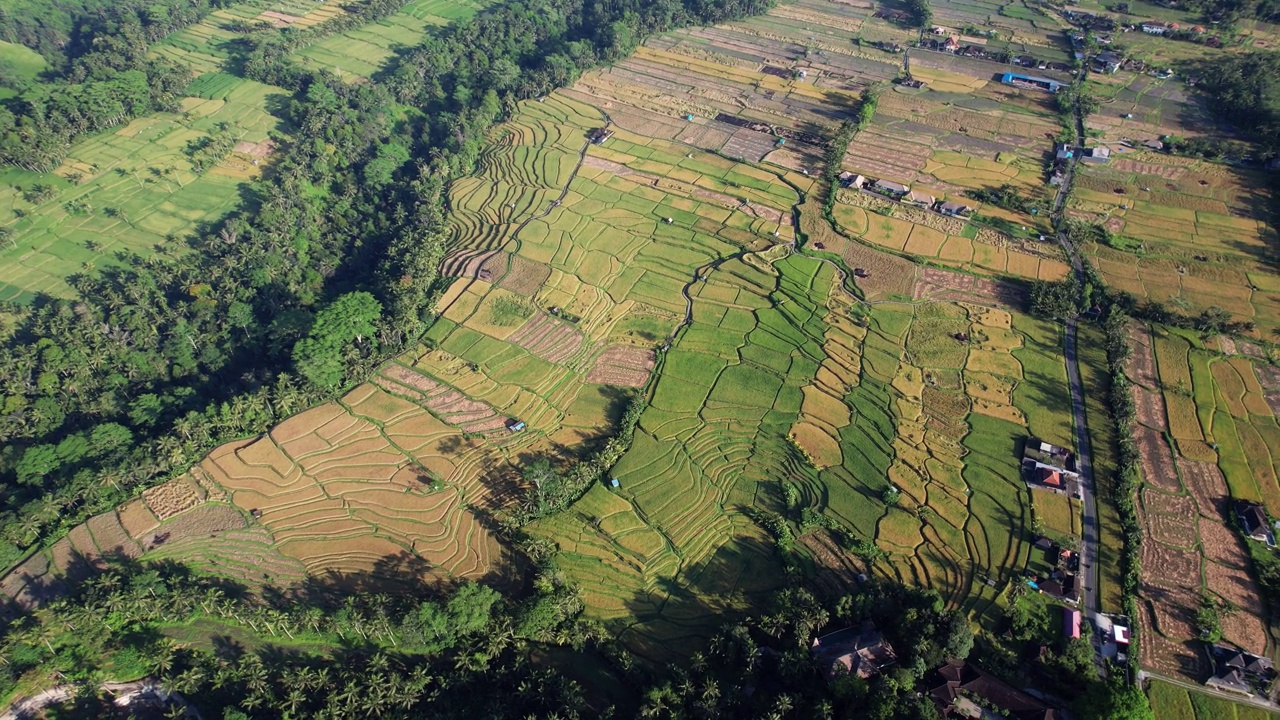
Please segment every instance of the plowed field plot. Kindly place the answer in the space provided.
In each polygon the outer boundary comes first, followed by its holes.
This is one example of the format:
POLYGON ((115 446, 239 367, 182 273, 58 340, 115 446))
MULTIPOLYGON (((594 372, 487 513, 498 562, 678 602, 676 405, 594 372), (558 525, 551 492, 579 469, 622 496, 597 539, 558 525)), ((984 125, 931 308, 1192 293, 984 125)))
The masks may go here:
POLYGON ((1180 491, 1181 487, 1168 444, 1159 432, 1148 427, 1140 427, 1135 432, 1135 438, 1138 443, 1144 480, 1164 490, 1175 493, 1180 491))
POLYGON ((628 387, 640 387, 646 383, 656 363, 654 350, 631 346, 613 346, 598 355, 592 368, 586 377, 587 382, 628 387))
POLYGON ((1248 360, 1240 356, 1222 361, 1197 346, 1198 338, 1159 331, 1153 344, 1145 326, 1130 333, 1137 347, 1127 370, 1146 381, 1135 385, 1135 404, 1141 424, 1136 432, 1143 478, 1146 483, 1139 512, 1145 529, 1142 560, 1145 570, 1140 593, 1156 632, 1146 634, 1142 650, 1142 666, 1201 680, 1204 663, 1189 653, 1195 640, 1193 616, 1203 594, 1234 603, 1241 611, 1222 627, 1233 641, 1262 650, 1271 645, 1271 631, 1257 598, 1258 586, 1250 574, 1243 539, 1232 527, 1233 499, 1243 489, 1254 500, 1264 484, 1250 470, 1252 461, 1271 469, 1270 453, 1261 449, 1272 420, 1251 415, 1250 405, 1263 410, 1263 387, 1248 360), (1200 453, 1216 462, 1194 460, 1171 450, 1163 435, 1166 402, 1177 450, 1200 453), (1187 438, 1189 426, 1198 431, 1202 422, 1211 445, 1187 438), (1146 388, 1163 388, 1163 395, 1146 388))

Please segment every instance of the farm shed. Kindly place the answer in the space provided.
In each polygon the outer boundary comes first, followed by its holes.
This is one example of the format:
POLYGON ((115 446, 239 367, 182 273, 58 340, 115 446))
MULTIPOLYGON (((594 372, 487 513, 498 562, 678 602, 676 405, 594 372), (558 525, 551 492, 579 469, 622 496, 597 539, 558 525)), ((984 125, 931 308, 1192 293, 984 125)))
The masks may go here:
POLYGON ((1061 86, 1061 82, 1044 78, 1012 73, 1005 73, 1001 78, 1001 82, 1005 84, 1017 87, 1029 89, 1036 89, 1054 93, 1058 92, 1061 86))
POLYGON ((927 193, 919 190, 911 190, 903 199, 904 202, 924 207, 930 207, 936 202, 935 198, 927 193))
POLYGON ((884 180, 878 180, 873 184, 873 189, 883 193, 895 196, 900 196, 905 195, 911 190, 908 186, 890 181, 884 180))

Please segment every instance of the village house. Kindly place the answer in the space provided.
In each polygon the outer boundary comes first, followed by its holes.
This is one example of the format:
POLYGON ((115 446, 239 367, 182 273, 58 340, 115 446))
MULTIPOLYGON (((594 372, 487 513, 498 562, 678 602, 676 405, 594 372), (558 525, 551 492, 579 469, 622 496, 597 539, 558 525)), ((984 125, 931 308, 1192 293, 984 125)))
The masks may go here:
POLYGON ((1257 541, 1266 543, 1275 546, 1274 536, 1269 525, 1266 511, 1262 505, 1242 500, 1237 500, 1234 509, 1242 531, 1245 536, 1257 541))
POLYGON ((1148 34, 1164 36, 1172 29, 1176 29, 1176 25, 1170 25, 1160 22, 1145 22, 1140 25, 1141 31, 1148 34))
POLYGON ((1083 162, 1091 164, 1104 164, 1109 162, 1110 158, 1110 149, 1106 147, 1095 147, 1093 148, 1087 148, 1082 151, 1079 159, 1083 162))
POLYGON ((944 201, 938 205, 938 210, 941 214, 956 217, 967 217, 973 212, 972 208, 964 204, 952 201, 944 201))
POLYGON ((1115 73, 1120 67, 1124 60, 1123 54, 1112 51, 1105 51, 1100 53, 1093 58, 1093 70, 1100 73, 1111 74, 1115 73))
POLYGON ((943 718, 979 718, 1000 716, 1021 720, 1058 720, 1061 716, 1054 708, 1030 695, 963 661, 951 661, 937 670, 924 680, 919 687, 920 692, 932 699, 943 718))
POLYGON ((1033 437, 1028 437, 1025 442, 1023 455, 1024 459, 1031 459, 1043 464, 1052 466, 1065 471, 1075 472, 1075 458, 1073 453, 1068 449, 1045 442, 1033 437))
POLYGON ((1028 438, 1024 446, 1022 465, 1024 479, 1030 488, 1057 492, 1080 498, 1080 477, 1076 469, 1074 454, 1068 450, 1033 438, 1028 438))
POLYGON ((866 621, 861 626, 848 628, 814 639, 811 648, 823 673, 830 679, 844 672, 862 679, 871 678, 897 661, 896 653, 873 623, 866 621))
POLYGON ((1051 596, 1061 601, 1074 605, 1079 602, 1079 592, 1076 574, 1069 572, 1057 570, 1047 579, 1036 583, 1034 587, 1041 592, 1051 596))
POLYGON ((1208 647, 1208 653, 1213 664, 1214 671, 1212 675, 1205 683, 1207 687, 1251 697, 1258 694, 1268 695, 1277 675, 1272 662, 1269 658, 1248 653, 1235 648, 1215 644, 1208 647))
POLYGON ((918 190, 912 190, 901 200, 905 203, 927 208, 933 205, 936 201, 934 197, 925 192, 918 190))
POLYGON ((847 171, 843 171, 838 177, 839 181, 842 186, 861 190, 867 181, 867 177, 847 171))
POLYGON ((1082 617, 1081 613, 1078 609, 1063 607, 1063 636, 1066 640, 1079 639, 1081 636, 1081 625, 1082 617))
POLYGON ((907 194, 911 190, 908 186, 890 181, 884 180, 877 180, 872 187, 873 190, 892 196, 896 198, 907 194))

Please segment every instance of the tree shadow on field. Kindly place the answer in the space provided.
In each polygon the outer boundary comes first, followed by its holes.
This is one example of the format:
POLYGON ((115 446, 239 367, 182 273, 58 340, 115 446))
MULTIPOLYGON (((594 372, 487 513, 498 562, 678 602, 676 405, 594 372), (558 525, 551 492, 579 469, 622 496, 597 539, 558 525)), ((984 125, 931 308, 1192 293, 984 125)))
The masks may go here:
MULTIPOLYGON (((715 631, 738 620, 752 610, 759 611, 759 602, 789 582, 772 542, 757 535, 737 535, 718 547, 704 560, 681 568, 677 575, 658 578, 651 588, 638 590, 624 602, 628 612, 615 629, 619 631, 618 639, 650 667, 659 668, 686 660, 691 654, 702 649, 715 631)), ((583 588, 590 594, 591 582, 586 582, 583 588)))

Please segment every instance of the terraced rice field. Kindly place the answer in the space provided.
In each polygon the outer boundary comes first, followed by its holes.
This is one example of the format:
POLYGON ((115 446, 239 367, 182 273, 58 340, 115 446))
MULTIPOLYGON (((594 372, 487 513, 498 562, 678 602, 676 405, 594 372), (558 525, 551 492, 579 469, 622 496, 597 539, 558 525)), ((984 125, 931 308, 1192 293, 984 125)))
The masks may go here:
POLYGON ((411 47, 419 43, 430 29, 468 18, 488 4, 479 0, 412 0, 397 12, 383 20, 325 38, 299 51, 295 57, 305 65, 318 69, 326 69, 353 80, 371 77, 398 48, 411 47))
MULTIPOLYGON (((1173 676, 1181 675, 1199 681, 1208 670, 1194 630, 1194 613, 1203 592, 1233 602, 1240 610, 1222 622, 1226 639, 1259 654, 1273 649, 1275 640, 1250 571, 1243 539, 1237 534, 1231 508, 1233 498, 1261 500, 1273 508, 1278 489, 1269 449, 1280 437, 1253 365, 1239 356, 1224 359, 1210 355, 1193 336, 1139 326, 1131 332, 1135 351, 1127 370, 1134 380, 1144 487, 1138 513, 1144 529, 1143 566, 1162 568, 1159 573, 1145 573, 1138 603, 1144 627, 1149 628, 1140 647, 1142 666, 1173 676), (1206 425, 1198 426, 1198 418, 1175 415, 1175 398, 1196 398, 1190 410, 1200 410, 1206 425)), ((1260 374, 1270 384, 1270 374, 1260 374)))
MULTIPOLYGON (((760 512, 782 515, 800 537, 795 546, 826 580, 849 588, 859 572, 935 588, 986 630, 995 630, 1004 590, 1028 567, 1033 502, 1018 472, 1017 443, 1030 432, 1067 444, 1066 387, 1057 331, 1016 311, 1025 298, 1020 287, 989 276, 1058 277, 1066 267, 964 224, 940 226, 940 215, 873 214, 891 227, 852 229, 859 207, 842 196, 843 236, 822 218, 815 176, 833 127, 832 108, 850 105, 869 82, 896 75, 899 58, 853 45, 853 33, 896 33, 864 8, 802 0, 757 19, 661 36, 609 68, 587 74, 575 87, 521 105, 514 119, 493 128, 476 172, 450 186, 452 241, 441 275, 451 279, 423 345, 388 363, 342 398, 294 416, 264 435, 221 446, 191 472, 115 513, 122 531, 97 518, 52 551, 28 562, 32 581, 5 588, 33 597, 42 578, 68 569, 73 551, 113 543, 131 553, 189 559, 212 571, 261 583, 350 574, 502 577, 510 568, 491 521, 516 499, 520 467, 541 453, 566 462, 608 433, 632 387, 648 400, 631 448, 610 472, 619 488, 593 487, 574 507, 528 528, 559 545, 561 570, 583 589, 588 611, 644 656, 661 662, 785 579, 775 542, 763 529, 760 512), (886 555, 870 565, 840 547, 835 533, 797 524, 802 508, 826 515, 846 538, 874 543, 886 555), (1001 258, 950 262, 967 272, 912 263, 906 256, 941 258, 965 242, 1001 258), (589 132, 606 126, 614 134, 600 145, 588 142, 589 132), (799 506, 784 507, 782 482, 795 489, 799 506)), ((970 79, 963 101, 892 92, 868 139, 845 160, 854 169, 888 133, 919 135, 925 180, 949 198, 974 178, 1034 186, 1025 161, 1052 128, 1037 102, 970 79)), ((376 60, 377 51, 334 42, 325 52, 376 60)), ((939 85, 956 84, 959 68, 923 65, 939 85)), ((217 41, 194 38, 184 51, 216 57, 217 41)), ((399 30, 372 37, 342 36, 340 42, 383 42, 399 30)), ((198 86, 213 95, 225 78, 208 74, 198 86)), ((285 5, 254 10, 302 16, 285 5)), ((437 12, 413 2, 405 13, 437 12)))
POLYGON ((1142 246, 1137 253, 1100 246, 1091 247, 1092 261, 1110 286, 1193 315, 1212 307, 1221 307, 1238 319, 1255 322, 1257 337, 1268 337, 1280 323, 1280 286, 1268 261, 1277 241, 1276 231, 1268 226, 1263 211, 1269 181, 1261 173, 1143 150, 1128 151, 1105 166, 1087 166, 1076 180, 1068 210, 1073 217, 1103 224, 1132 247, 1142 246))

